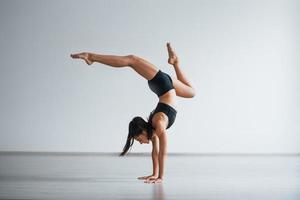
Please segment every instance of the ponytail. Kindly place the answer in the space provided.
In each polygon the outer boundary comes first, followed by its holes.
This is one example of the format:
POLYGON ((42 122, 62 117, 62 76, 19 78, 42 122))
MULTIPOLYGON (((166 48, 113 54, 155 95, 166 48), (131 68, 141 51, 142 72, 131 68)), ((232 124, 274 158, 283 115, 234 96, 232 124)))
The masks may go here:
POLYGON ((130 133, 129 132, 127 140, 122 152, 119 156, 124 156, 133 144, 134 142, 134 140, 130 133))
POLYGON ((153 133, 152 126, 151 126, 142 118, 138 116, 136 117, 135 117, 130 121, 128 129, 129 129, 128 132, 127 140, 122 152, 121 152, 119 156, 124 156, 133 144, 134 142, 134 137, 138 136, 138 135, 142 134, 143 130, 147 132, 148 139, 150 139, 152 137, 153 133))

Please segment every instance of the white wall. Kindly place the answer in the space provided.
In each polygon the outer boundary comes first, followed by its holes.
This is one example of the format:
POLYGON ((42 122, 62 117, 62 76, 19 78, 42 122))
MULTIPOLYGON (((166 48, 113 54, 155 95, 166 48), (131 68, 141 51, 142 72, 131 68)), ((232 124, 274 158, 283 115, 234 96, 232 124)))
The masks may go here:
MULTIPOLYGON (((138 76, 131 68, 115 69, 99 64, 89 67, 83 61, 73 60, 69 57, 70 53, 85 51, 118 55, 135 54, 148 60, 166 72, 175 75, 171 67, 167 62, 166 42, 171 41, 180 57, 182 67, 198 92, 194 99, 179 99, 178 115, 175 124, 168 130, 169 142, 169 152, 230 153, 299 153, 300 149, 299 64, 299 1, 170 1, 37 1, 7 1, 0 1, 0 46, 1 50, 0 87, 0 151, 66 151, 119 152, 123 148, 128 130, 128 123, 137 114, 145 118, 156 106, 158 99, 149 89, 146 80, 138 76)), ((152 146, 136 144, 131 151, 145 152, 150 150, 152 146)))

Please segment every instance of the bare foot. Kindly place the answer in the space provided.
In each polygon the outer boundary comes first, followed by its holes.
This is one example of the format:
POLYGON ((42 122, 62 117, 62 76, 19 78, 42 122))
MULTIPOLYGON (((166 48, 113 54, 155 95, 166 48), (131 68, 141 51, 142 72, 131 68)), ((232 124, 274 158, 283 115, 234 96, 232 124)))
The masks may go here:
POLYGON ((168 63, 172 65, 178 64, 179 60, 176 54, 172 48, 169 42, 167 43, 168 55, 169 53, 168 63))
POLYGON ((89 65, 93 64, 93 61, 91 59, 91 55, 90 53, 82 52, 84 53, 71 54, 71 57, 74 59, 81 59, 85 60, 85 62, 89 65))

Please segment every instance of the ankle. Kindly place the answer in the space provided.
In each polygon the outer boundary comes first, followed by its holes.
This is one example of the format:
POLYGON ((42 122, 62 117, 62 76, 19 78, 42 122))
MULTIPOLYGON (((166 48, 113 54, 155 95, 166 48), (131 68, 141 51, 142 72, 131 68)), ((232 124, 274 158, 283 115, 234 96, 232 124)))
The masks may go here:
POLYGON ((178 60, 172 65, 177 68, 179 67, 179 60, 178 60))
POLYGON ((91 53, 87 53, 88 57, 87 55, 88 60, 92 61, 90 62, 95 62, 95 54, 91 53))

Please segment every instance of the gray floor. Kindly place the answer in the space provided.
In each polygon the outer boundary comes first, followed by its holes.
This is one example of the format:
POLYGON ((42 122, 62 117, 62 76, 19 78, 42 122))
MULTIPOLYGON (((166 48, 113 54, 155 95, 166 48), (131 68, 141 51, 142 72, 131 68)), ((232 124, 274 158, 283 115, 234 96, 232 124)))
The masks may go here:
POLYGON ((300 200, 300 156, 172 156, 168 156, 167 161, 165 181, 161 184, 146 184, 135 178, 144 175, 148 175, 152 169, 151 156, 131 156, 122 158, 112 155, 83 155, 5 154, 0 154, 0 199, 132 199, 157 199, 161 200, 176 199, 203 199, 254 200, 258 199, 269 200, 273 199, 290 200, 300 200))

